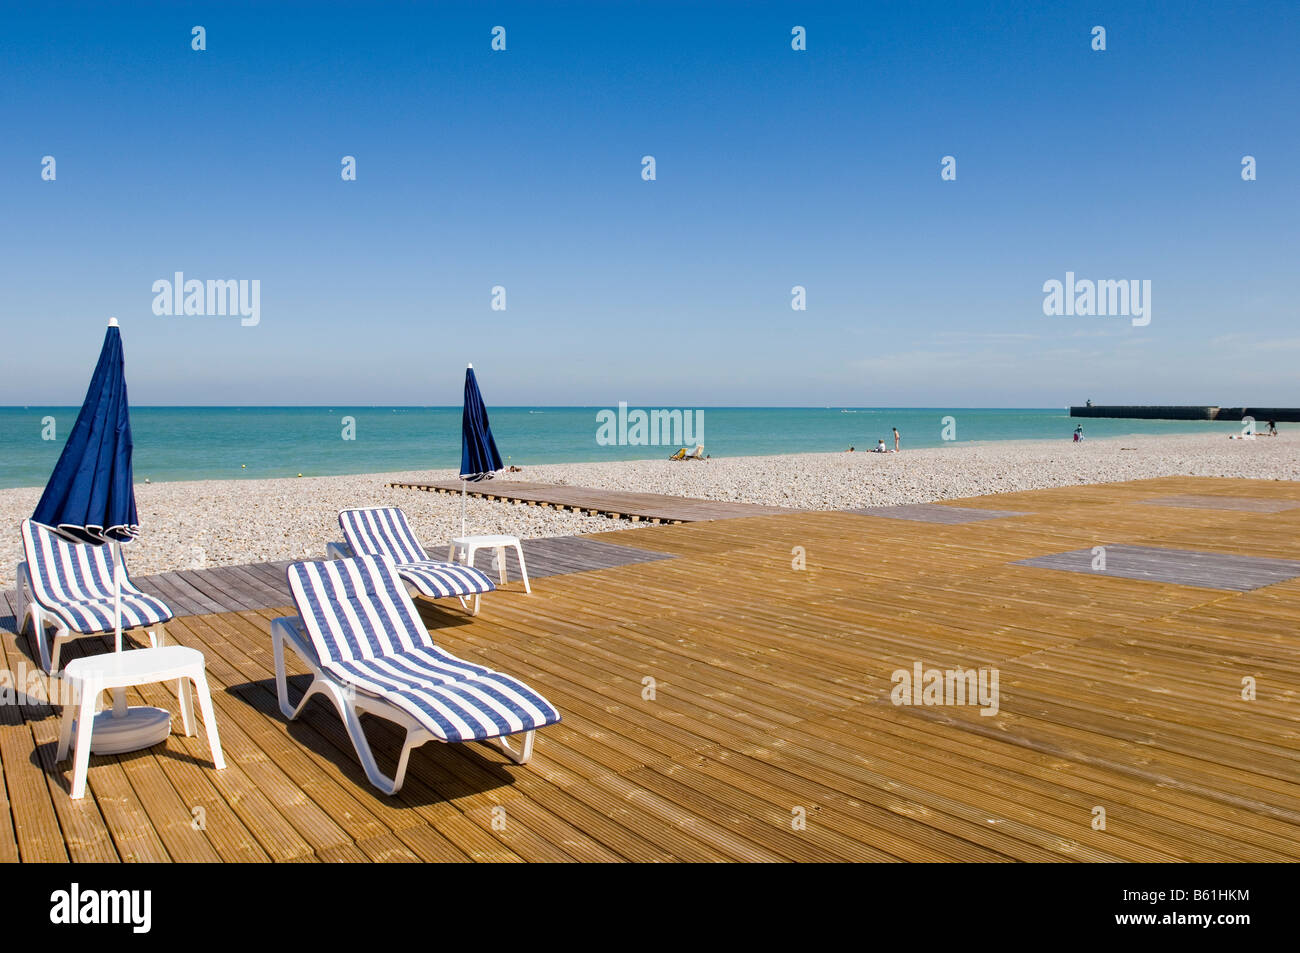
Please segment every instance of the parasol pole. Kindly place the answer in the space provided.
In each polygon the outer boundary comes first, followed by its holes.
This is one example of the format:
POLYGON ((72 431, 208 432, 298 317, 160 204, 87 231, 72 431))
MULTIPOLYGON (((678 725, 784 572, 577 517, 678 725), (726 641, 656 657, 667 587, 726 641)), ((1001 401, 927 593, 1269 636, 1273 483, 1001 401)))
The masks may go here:
MULTIPOLYGON (((462 538, 466 533, 466 504, 467 482, 464 474, 461 474, 462 478, 462 538)), ((467 363, 467 369, 472 369, 472 363, 467 363)))
MULTIPOLYGON (((122 586, 123 564, 119 540, 113 539, 111 543, 111 550, 113 558, 114 591, 115 595, 114 612, 115 652, 120 653, 122 648, 121 590, 122 586)), ((116 689, 114 693, 114 700, 113 709, 114 717, 123 717, 127 712, 126 695, 124 689, 116 689)))

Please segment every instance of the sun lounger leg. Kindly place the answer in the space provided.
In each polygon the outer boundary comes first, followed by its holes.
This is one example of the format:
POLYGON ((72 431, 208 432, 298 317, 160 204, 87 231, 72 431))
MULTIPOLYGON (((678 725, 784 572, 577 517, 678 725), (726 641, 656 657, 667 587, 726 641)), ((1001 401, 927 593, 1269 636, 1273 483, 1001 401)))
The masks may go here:
POLYGON ((362 767, 371 783, 387 794, 393 794, 401 789, 412 746, 412 734, 408 733, 398 765, 395 778, 390 779, 380 771, 362 727, 352 699, 343 688, 313 672, 313 680, 296 707, 292 706, 288 697, 284 650, 285 637, 277 623, 272 625, 272 639, 278 701, 281 712, 289 720, 295 720, 314 694, 323 694, 328 696, 342 719, 362 767))
POLYGON ((287 720, 295 720, 300 714, 313 695, 325 691, 325 686, 319 676, 314 674, 313 681, 295 707, 289 702, 284 654, 284 636, 279 630, 279 626, 273 625, 272 630, 273 651, 276 675, 277 698, 281 712, 287 720))
MULTIPOLYGON (((40 663, 47 673, 52 673, 56 670, 52 666, 57 660, 57 639, 55 652, 52 659, 46 628, 45 616, 40 606, 32 596, 27 566, 26 562, 19 562, 16 574, 21 606, 16 607, 15 618, 18 634, 25 632, 27 620, 31 619, 33 636, 40 663)), ((61 628, 62 633, 67 630, 61 628)))
POLYGON ((523 734, 520 748, 516 750, 504 736, 488 740, 490 744, 502 751, 512 762, 522 765, 528 763, 532 756, 535 731, 529 731, 523 734))
POLYGON ((70 630, 65 627, 59 627, 56 632, 51 646, 48 650, 45 645, 45 633, 43 624, 38 639, 41 646, 42 661, 46 666, 46 671, 52 674, 59 670, 61 651, 62 646, 71 636, 70 630))
POLYGON ((272 625, 272 637, 277 695, 279 707, 285 718, 289 720, 295 720, 311 693, 310 688, 296 708, 290 704, 288 696, 284 652, 284 637, 280 631, 278 625, 272 625))
POLYGON ((374 786, 390 796, 397 793, 402 787, 412 745, 412 734, 408 732, 398 764, 395 778, 389 778, 380 771, 360 721, 359 715, 341 688, 334 684, 322 681, 316 684, 324 686, 324 691, 330 696, 339 712, 366 776, 374 786))

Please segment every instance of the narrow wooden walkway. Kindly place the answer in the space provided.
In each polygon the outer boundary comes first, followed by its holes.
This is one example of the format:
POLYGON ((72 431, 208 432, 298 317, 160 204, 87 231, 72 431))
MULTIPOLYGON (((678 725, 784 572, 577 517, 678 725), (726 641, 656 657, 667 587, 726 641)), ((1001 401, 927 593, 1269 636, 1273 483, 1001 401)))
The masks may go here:
MULTIPOLYGON (((655 524, 665 523, 674 524, 795 512, 788 508, 645 493, 640 493, 508 480, 495 480, 467 485, 468 495, 478 498, 549 507, 581 513, 628 519, 634 522, 646 521, 655 524)), ((460 481, 435 481, 427 483, 390 483, 390 487, 460 495, 460 481)))
MULTIPOLYGON (((202 734, 124 756, 92 758, 86 799, 68 799, 69 765, 53 763, 58 712, 38 697, 0 695, 0 860, 357 861, 872 861, 1300 861, 1300 578, 1241 593, 1021 565, 1019 561, 1108 543, 1275 559, 1300 560, 1300 508, 1270 513, 1145 505, 1175 493, 1300 502, 1300 483, 1180 478, 1018 493, 956 504, 1019 511, 1019 517, 958 524, 880 519, 835 512, 790 513, 601 534, 611 547, 628 542, 675 557, 537 579, 532 597, 508 586, 475 618, 424 603, 421 613, 438 645, 525 680, 556 704, 565 720, 539 733, 533 762, 517 767, 484 745, 426 745, 413 753, 405 789, 390 799, 367 785, 335 711, 318 701, 291 724, 276 709, 269 625, 284 607, 191 615, 170 624, 169 636, 204 651, 229 767, 213 771, 202 734), (1000 673, 996 715, 975 706, 894 704, 896 672, 980 667, 1000 673)), ((29 640, 0 624, 0 669, 32 668, 29 640)), ((392 765, 401 745, 390 725, 366 719, 381 765, 392 765)), ((168 686, 149 686, 131 700, 178 710, 168 686)), ((106 647, 82 639, 68 647, 72 656, 106 647)))

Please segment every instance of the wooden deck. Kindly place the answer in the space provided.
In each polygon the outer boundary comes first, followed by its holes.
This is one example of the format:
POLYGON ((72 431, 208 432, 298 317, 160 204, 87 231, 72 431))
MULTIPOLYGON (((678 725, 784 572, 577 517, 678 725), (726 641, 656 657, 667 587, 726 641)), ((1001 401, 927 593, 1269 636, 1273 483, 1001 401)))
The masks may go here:
MULTIPOLYGON (((89 796, 70 801, 68 764, 53 765, 56 711, 38 703, 0 705, 0 860, 433 860, 456 861, 873 860, 1298 860, 1300 844, 1300 579, 1239 593, 1022 565, 1018 561, 1109 544, 1300 560, 1300 508, 1273 513, 1145 505, 1173 494, 1299 502, 1300 483, 1179 478, 1029 492, 954 502, 962 507, 1021 512, 1017 517, 953 524, 813 511, 601 534, 609 545, 631 544, 677 557, 537 579, 531 598, 512 586, 485 598, 479 618, 432 606, 422 609, 435 638, 453 652, 514 674, 546 694, 565 718, 539 735, 533 763, 514 767, 485 745, 426 746, 414 753, 405 790, 389 799, 367 785, 333 710, 316 701, 298 723, 286 723, 275 708, 269 628, 274 608, 192 615, 173 622, 168 634, 205 652, 229 767, 214 772, 201 734, 132 755, 91 759, 89 796), (1000 711, 990 718, 971 706, 895 706, 890 674, 918 662, 927 668, 997 668, 1000 711), (1253 679, 1257 697, 1243 701, 1243 679, 1253 679)), ((0 668, 32 665, 28 640, 0 630, 0 668)), ((396 755, 397 735, 381 722, 369 726, 382 760, 396 755)), ((139 698, 178 710, 170 690, 155 685, 139 698)))
MULTIPOLYGON (((468 495, 478 498, 549 507, 581 513, 627 519, 633 522, 667 523, 672 524, 794 512, 788 508, 645 493, 638 493, 509 480, 495 480, 467 485, 468 495)), ((459 480, 427 483, 390 483, 390 487, 459 495, 463 489, 459 480)), ((696 461, 685 461, 682 466, 705 465, 696 461)))

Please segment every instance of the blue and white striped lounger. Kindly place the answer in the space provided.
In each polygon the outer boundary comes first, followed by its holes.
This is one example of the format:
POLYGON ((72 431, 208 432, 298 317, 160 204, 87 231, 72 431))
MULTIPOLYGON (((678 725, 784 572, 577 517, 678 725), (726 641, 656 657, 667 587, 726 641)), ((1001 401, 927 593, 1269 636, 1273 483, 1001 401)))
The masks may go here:
POLYGON ((296 719, 314 693, 327 695, 339 711, 369 780, 388 795, 402 787, 411 749, 432 740, 447 742, 486 741, 501 749, 514 763, 525 764, 531 757, 535 730, 560 721, 557 710, 535 691, 511 677, 457 658, 435 646, 393 561, 386 556, 363 555, 344 559, 297 563, 288 568, 288 580, 300 617, 274 619, 272 633, 279 705, 286 718, 296 719), (358 718, 361 712, 375 714, 400 725, 408 731, 393 779, 380 772, 358 718), (296 708, 288 700, 284 655, 286 643, 302 659, 314 678, 296 708), (518 749, 508 744, 507 736, 524 735, 518 749))
MULTIPOLYGON (((25 609, 17 614, 21 633, 28 618, 32 619, 42 666, 48 672, 57 672, 63 643, 73 636, 101 635, 115 631, 113 566, 110 546, 71 542, 50 527, 26 518, 20 526, 26 561, 18 566, 18 583, 25 609), (56 633, 52 645, 47 641, 46 622, 55 625, 56 633)), ((136 628, 159 627, 174 616, 166 603, 138 589, 130 580, 123 561, 121 613, 123 631, 136 628)), ((162 629, 148 633, 152 645, 162 644, 162 629)))
POLYGON ((458 597, 463 607, 466 597, 473 595, 472 615, 478 615, 480 593, 491 591, 496 587, 485 574, 470 566, 431 559, 415 537, 402 510, 396 507, 342 510, 339 514, 339 522, 347 543, 355 555, 387 556, 395 562, 402 579, 423 596, 434 598, 458 597))

